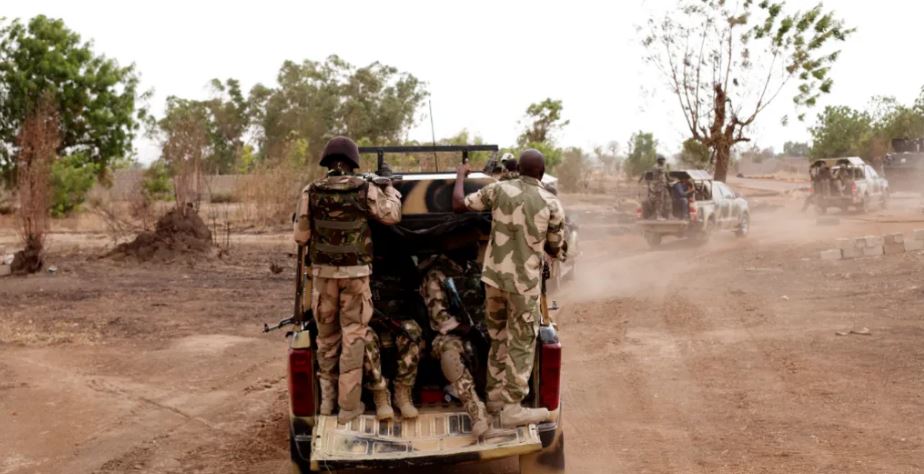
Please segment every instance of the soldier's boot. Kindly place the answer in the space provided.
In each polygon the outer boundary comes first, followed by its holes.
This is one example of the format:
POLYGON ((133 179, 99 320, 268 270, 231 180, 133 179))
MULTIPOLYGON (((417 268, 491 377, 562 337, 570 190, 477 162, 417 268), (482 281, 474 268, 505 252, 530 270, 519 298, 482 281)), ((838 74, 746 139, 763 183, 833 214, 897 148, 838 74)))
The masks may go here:
POLYGON ((386 387, 385 389, 372 391, 374 402, 376 406, 376 418, 381 421, 389 420, 394 418, 394 411, 391 404, 391 395, 386 387))
POLYGON ((356 408, 352 410, 346 410, 341 407, 341 408, 338 414, 338 424, 345 424, 350 422, 354 419, 361 415, 365 412, 365 406, 363 402, 359 402, 356 408))
POLYGON ((470 376, 466 378, 461 378, 452 383, 452 385, 458 395, 470 417, 472 424, 472 434, 476 437, 480 437, 486 433, 490 427, 490 418, 484 405, 478 397, 473 382, 470 376))
POLYGON ((543 422, 548 421, 550 417, 550 413, 548 409, 544 408, 526 408, 518 403, 506 404, 500 414, 500 422, 502 427, 510 428, 532 424, 537 424, 543 422))
POLYGON ((400 412, 404 419, 412 419, 418 417, 418 411, 414 406, 411 392, 412 386, 401 384, 394 384, 394 405, 400 412))
POLYGON ((320 379, 319 381, 321 392, 320 414, 323 415, 329 416, 333 414, 337 397, 337 383, 333 381, 324 379, 320 379))
POLYGON ((479 399, 474 387, 474 383, 464 364, 461 359, 461 354, 457 351, 447 351, 440 354, 441 366, 444 376, 450 383, 469 414, 472 424, 472 434, 476 437, 481 437, 489 430, 489 419, 484 405, 479 399))

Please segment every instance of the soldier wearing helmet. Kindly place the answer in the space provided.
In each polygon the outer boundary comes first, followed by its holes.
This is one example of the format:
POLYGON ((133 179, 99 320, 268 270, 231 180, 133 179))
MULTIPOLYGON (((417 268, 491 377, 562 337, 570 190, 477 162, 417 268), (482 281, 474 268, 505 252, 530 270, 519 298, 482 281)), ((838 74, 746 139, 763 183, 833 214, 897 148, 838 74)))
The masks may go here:
MULTIPOLYGON (((370 284, 373 254, 371 233, 367 219, 372 218, 386 225, 397 224, 401 218, 401 194, 389 183, 381 188, 354 174, 360 164, 358 147, 350 138, 336 137, 327 142, 319 165, 329 168, 327 175, 305 187, 299 200, 294 228, 294 238, 299 245, 306 246, 311 263, 312 291, 311 305, 318 326, 317 349, 321 395, 321 415, 332 415, 336 403, 340 408, 338 418, 341 423, 349 421, 366 411, 361 396, 365 351, 374 338, 369 323, 373 313, 370 284)), ((374 386, 366 385, 373 393, 379 419, 387 419, 394 416, 385 379, 377 378, 374 386)))

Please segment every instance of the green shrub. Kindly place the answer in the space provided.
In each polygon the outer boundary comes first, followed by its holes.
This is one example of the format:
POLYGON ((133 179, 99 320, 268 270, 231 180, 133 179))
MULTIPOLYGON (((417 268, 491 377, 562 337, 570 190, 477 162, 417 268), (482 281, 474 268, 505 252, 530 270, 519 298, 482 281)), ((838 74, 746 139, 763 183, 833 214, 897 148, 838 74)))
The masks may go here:
POLYGON ((145 172, 142 185, 144 192, 148 198, 155 200, 171 200, 173 196, 172 182, 168 166, 163 160, 157 160, 151 164, 145 172))
POLYGON ((96 180, 97 171, 95 166, 88 165, 86 159, 78 155, 71 155, 56 160, 52 166, 52 191, 50 212, 53 217, 62 217, 70 214, 76 210, 85 202, 87 194, 93 186, 96 180))

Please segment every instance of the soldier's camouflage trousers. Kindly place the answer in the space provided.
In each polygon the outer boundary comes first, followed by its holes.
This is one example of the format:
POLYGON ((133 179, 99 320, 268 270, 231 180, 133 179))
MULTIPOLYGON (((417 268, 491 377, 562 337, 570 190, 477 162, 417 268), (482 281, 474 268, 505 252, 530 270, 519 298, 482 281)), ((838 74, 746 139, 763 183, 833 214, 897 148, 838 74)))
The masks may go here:
POLYGON ((360 401, 365 348, 373 338, 373 334, 368 325, 373 313, 371 294, 368 277, 332 279, 315 276, 313 280, 312 297, 312 309, 318 325, 317 352, 320 378, 338 383, 338 404, 342 410, 353 410, 357 408, 360 401))
POLYGON ((413 320, 401 321, 403 332, 393 333, 387 330, 382 330, 381 334, 373 331, 371 341, 366 344, 363 368, 364 369, 365 387, 370 390, 379 390, 387 388, 387 381, 382 375, 380 349, 386 347, 395 346, 397 355, 397 366, 394 380, 395 384, 407 385, 413 387, 416 381, 417 374, 423 342, 422 331, 419 325, 413 320))
POLYGON ((519 403, 525 398, 529 391, 528 381, 532 370, 539 324, 539 295, 526 295, 511 293, 486 285, 486 323, 491 343, 488 359, 488 370, 486 392, 490 402, 519 403))
POLYGON ((440 361, 444 377, 449 381, 470 417, 473 424, 481 420, 489 422, 485 405, 478 397, 474 380, 469 370, 464 363, 464 345, 462 339, 455 335, 438 335, 433 342, 432 355, 440 361))
POLYGON ((421 294, 428 309, 429 320, 431 328, 438 333, 432 343, 432 356, 441 362, 441 367, 445 378, 452 386, 472 420, 473 424, 480 420, 487 422, 487 414, 485 406, 477 394, 473 377, 464 363, 464 344, 462 338, 449 332, 458 327, 459 323, 448 310, 447 296, 441 283, 446 279, 445 273, 437 268, 428 272, 421 287, 421 294))

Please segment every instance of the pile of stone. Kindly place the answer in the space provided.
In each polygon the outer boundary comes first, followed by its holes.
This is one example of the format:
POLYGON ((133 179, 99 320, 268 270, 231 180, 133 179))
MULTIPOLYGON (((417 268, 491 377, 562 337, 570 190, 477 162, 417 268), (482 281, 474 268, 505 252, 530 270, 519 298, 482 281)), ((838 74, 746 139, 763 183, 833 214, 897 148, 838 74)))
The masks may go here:
POLYGON ((910 239, 906 239, 903 233, 890 234, 883 236, 867 236, 856 238, 842 238, 836 240, 836 248, 822 251, 820 255, 822 260, 831 260, 850 259, 864 257, 876 257, 884 255, 891 255, 914 251, 924 251, 924 228, 913 231, 910 239))

